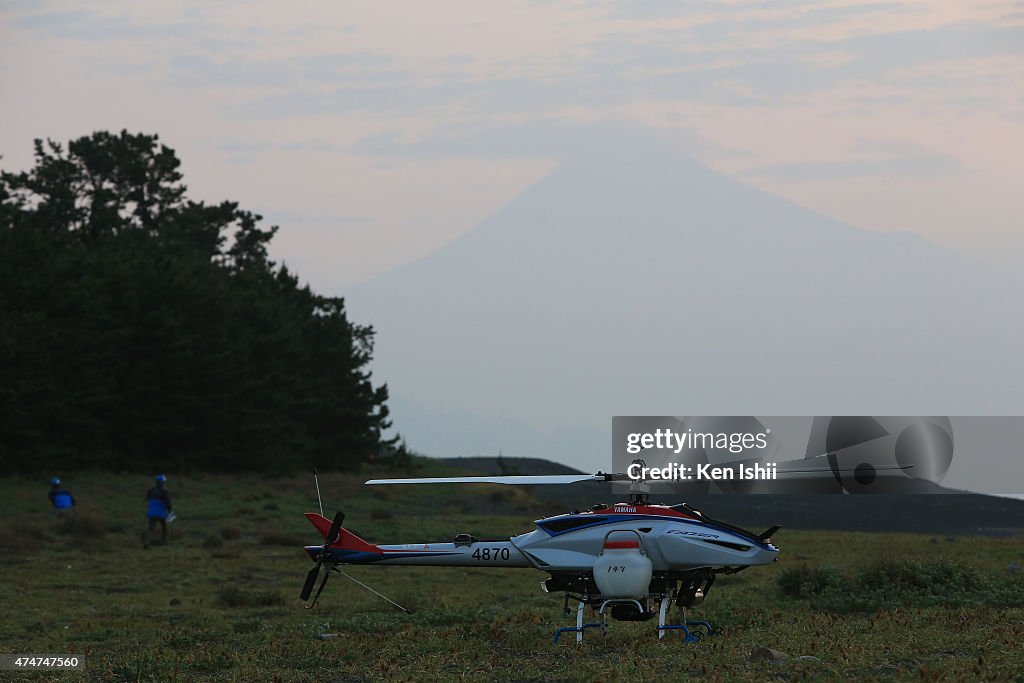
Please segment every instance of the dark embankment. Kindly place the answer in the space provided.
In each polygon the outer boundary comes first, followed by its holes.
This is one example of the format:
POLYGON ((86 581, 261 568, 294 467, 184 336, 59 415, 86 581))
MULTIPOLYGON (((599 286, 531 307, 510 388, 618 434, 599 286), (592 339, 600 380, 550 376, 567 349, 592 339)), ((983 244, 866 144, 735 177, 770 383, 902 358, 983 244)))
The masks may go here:
MULTIPOLYGON (((970 493, 958 493, 935 487, 946 494, 802 495, 712 495, 692 496, 686 501, 710 517, 756 528, 779 524, 788 529, 921 533, 943 535, 982 535, 1001 536, 1024 535, 1024 501, 970 493)), ((445 464, 478 474, 563 474, 576 472, 573 468, 539 459, 475 457, 442 459, 445 464)), ((586 508, 597 502, 613 502, 626 496, 612 492, 607 485, 586 483, 569 486, 530 486, 533 495, 552 504, 552 513, 586 508)), ((681 502, 661 496, 652 496, 653 501, 664 503, 681 502)))

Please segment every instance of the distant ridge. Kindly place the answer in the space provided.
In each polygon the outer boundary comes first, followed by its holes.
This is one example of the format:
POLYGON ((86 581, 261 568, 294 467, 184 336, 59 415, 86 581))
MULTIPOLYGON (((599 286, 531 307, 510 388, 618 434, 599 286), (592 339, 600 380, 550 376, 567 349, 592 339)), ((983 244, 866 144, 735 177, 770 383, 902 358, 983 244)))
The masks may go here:
MULTIPOLYGON (((715 495, 693 496, 685 501, 711 517, 759 529, 774 524, 782 524, 785 529, 920 533, 944 536, 979 535, 1002 537, 1024 537, 1024 500, 967 493, 944 494, 798 495, 715 495)), ((441 458, 444 464, 480 475, 502 475, 502 466, 519 474, 570 474, 579 472, 560 464, 536 458, 502 458, 502 465, 495 457, 441 458)), ((618 503, 608 485, 586 483, 569 486, 542 486, 528 487, 534 496, 552 504, 552 514, 573 509, 586 509, 595 502, 618 503)), ((664 503, 682 502, 662 496, 652 496, 653 501, 664 503)))
POLYGON ((537 475, 580 474, 578 470, 562 464, 539 458, 524 458, 520 457, 504 458, 481 456, 475 457, 439 458, 431 458, 450 467, 462 469, 481 475, 509 475, 514 474, 537 475))

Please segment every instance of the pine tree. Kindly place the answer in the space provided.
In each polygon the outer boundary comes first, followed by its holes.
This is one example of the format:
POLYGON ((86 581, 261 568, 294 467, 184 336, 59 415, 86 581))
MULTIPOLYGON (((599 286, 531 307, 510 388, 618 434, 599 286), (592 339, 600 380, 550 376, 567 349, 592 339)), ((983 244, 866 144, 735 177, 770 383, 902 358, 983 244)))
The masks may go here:
POLYGON ((267 249, 278 228, 261 226, 262 218, 229 201, 213 205, 188 200, 177 156, 154 135, 98 132, 63 145, 36 140, 34 168, 26 172, 0 174, 0 468, 22 472, 89 467, 142 470, 157 468, 284 471, 302 468, 315 461, 322 468, 352 468, 383 446, 382 433, 389 427, 386 386, 374 386, 368 369, 375 337, 372 328, 349 322, 342 299, 315 294, 294 274, 270 260, 267 249))

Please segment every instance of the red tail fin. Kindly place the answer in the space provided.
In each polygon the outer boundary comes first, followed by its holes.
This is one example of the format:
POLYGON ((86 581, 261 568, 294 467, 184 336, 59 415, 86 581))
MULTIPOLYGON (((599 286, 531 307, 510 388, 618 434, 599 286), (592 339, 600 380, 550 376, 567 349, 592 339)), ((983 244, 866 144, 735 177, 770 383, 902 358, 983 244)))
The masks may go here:
MULTIPOLYGON (((380 549, 375 545, 365 541, 349 531, 341 528, 338 539, 331 547, 339 548, 364 552, 368 552, 381 553, 380 549)), ((325 539, 330 530, 332 522, 318 513, 305 513, 305 515, 325 539)))

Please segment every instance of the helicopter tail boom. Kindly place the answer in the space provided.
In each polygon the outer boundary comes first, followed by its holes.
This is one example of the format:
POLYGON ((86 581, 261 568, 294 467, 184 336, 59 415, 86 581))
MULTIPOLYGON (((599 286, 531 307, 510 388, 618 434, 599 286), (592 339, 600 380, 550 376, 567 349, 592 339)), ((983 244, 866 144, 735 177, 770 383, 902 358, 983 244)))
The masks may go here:
MULTIPOLYGON (((312 560, 317 561, 321 559, 332 565, 349 564, 386 564, 432 566, 467 566, 528 567, 533 566, 509 540, 483 541, 464 533, 452 543, 423 543, 388 545, 379 545, 368 542, 338 525, 337 539, 324 548, 320 546, 306 546, 305 550, 312 560)), ((332 522, 318 513, 304 514, 327 541, 332 531, 332 522)))

